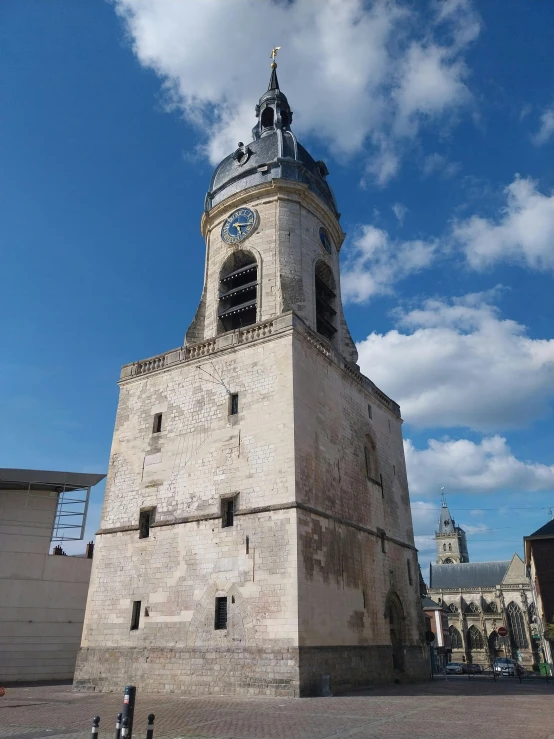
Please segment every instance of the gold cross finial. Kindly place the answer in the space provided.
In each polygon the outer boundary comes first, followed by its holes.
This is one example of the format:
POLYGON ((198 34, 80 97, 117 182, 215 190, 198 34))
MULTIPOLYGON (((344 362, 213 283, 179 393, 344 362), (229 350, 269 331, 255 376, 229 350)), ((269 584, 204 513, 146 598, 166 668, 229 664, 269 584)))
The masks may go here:
POLYGON ((281 47, 279 46, 275 46, 277 47, 273 47, 270 57, 272 60, 271 68, 272 66, 272 68, 276 67, 276 63, 275 59, 277 55, 277 54, 281 47))

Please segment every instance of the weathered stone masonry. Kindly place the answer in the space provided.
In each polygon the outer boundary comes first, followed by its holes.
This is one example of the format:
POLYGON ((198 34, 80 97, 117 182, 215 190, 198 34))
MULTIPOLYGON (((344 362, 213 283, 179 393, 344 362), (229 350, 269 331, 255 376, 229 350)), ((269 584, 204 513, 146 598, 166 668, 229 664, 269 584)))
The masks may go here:
POLYGON ((427 669, 399 407, 358 371, 356 350, 344 319, 340 297, 339 249, 344 237, 322 163, 315 163, 295 140, 285 116, 288 104, 280 91, 271 88, 260 100, 261 119, 274 122, 220 165, 213 177, 202 222, 207 252, 202 300, 183 347, 124 367, 100 531, 98 536, 76 679, 77 687, 114 691, 130 681, 142 688, 204 693, 306 695, 318 692, 321 674, 330 674, 333 691, 379 681, 424 677, 427 669), (221 297, 231 255, 235 265, 245 264, 256 278, 243 289, 256 298, 237 307, 254 316, 242 327, 226 331, 221 319, 221 297), (222 226, 243 206, 256 212, 256 226, 246 239, 238 230, 238 243, 229 245, 222 238, 222 226), (264 118, 263 108, 275 104, 276 117, 264 118), (330 247, 320 237, 325 228, 330 247))

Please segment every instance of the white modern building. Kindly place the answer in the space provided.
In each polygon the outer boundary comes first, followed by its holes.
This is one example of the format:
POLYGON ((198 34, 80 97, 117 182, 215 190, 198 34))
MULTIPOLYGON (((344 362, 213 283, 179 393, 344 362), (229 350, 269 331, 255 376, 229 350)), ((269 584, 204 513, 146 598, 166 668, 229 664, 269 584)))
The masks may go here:
POLYGON ((11 682, 72 679, 80 641, 92 561, 92 547, 88 544, 86 556, 63 556, 61 545, 64 541, 83 538, 90 489, 106 476, 97 474, 11 469, 0 469, 0 684, 11 682), (56 553, 50 553, 52 544, 56 553))

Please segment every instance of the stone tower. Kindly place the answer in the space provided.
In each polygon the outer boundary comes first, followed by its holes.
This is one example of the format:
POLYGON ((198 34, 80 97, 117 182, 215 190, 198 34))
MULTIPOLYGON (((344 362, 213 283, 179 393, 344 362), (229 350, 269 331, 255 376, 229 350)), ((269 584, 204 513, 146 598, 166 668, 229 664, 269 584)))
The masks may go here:
POLYGON ((440 514, 438 530, 435 535, 437 547, 437 564, 442 564, 465 563, 469 562, 468 550, 465 531, 460 527, 456 525, 454 520, 451 516, 445 499, 443 497, 440 514))
POLYGON ((206 266, 201 301, 181 347, 158 356, 124 366, 105 495, 75 685, 102 690, 119 689, 127 683, 189 693, 307 695, 319 692, 322 674, 330 675, 332 691, 400 677, 416 679, 428 671, 399 407, 358 370, 356 350, 343 315, 338 255, 344 238, 325 163, 313 159, 291 131, 292 113, 273 64, 269 87, 258 103, 252 142, 242 144, 215 168, 200 225, 206 244, 206 266))

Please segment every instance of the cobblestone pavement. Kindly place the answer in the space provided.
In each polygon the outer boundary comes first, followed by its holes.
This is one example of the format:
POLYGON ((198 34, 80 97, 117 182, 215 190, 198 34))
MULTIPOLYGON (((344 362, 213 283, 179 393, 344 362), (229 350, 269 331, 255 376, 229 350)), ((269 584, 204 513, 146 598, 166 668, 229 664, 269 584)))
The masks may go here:
MULTIPOLYGON (((411 739, 523 739, 554 739, 554 683, 523 683, 504 678, 495 682, 484 679, 449 678, 411 686, 390 685, 340 697, 302 699, 218 697, 183 697, 172 694, 138 694, 133 739, 143 739, 146 735, 146 715, 152 711, 156 714, 154 739, 196 738, 209 739, 395 739, 402 736, 411 739)), ((12 739, 41 739, 46 736, 62 739, 90 739, 93 715, 101 716, 100 739, 113 738, 116 713, 121 710, 122 694, 74 693, 69 685, 6 688, 6 696, 0 699, 0 736, 12 739)))

